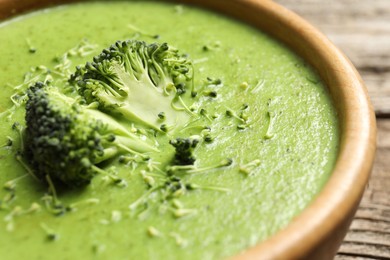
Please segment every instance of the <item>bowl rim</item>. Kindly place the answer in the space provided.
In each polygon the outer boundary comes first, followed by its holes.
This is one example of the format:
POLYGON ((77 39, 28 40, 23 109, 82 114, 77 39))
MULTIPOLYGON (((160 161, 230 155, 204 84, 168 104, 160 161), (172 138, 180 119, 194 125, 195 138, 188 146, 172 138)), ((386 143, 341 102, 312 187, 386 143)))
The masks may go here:
MULTIPOLYGON (((245 259, 292 259, 306 257, 312 253, 314 249, 321 247, 321 243, 335 233, 340 232, 342 240, 346 230, 338 230, 347 219, 351 220, 357 208, 369 178, 375 155, 376 143, 376 130, 375 115, 362 79, 348 58, 320 32, 301 17, 282 6, 270 0, 162 0, 166 2, 173 2, 193 5, 216 11, 254 26, 282 42, 315 68, 329 90, 339 116, 340 128, 340 144, 338 157, 332 175, 318 195, 307 207, 284 228, 264 241, 245 251, 234 258, 245 259)), ((80 0, 44 0, 39 2, 34 0, 15 1, 11 0, 0 0, 0 21, 14 15, 38 8, 56 4, 75 2, 80 0)), ((327 256, 331 257, 336 252, 332 252, 327 256)))

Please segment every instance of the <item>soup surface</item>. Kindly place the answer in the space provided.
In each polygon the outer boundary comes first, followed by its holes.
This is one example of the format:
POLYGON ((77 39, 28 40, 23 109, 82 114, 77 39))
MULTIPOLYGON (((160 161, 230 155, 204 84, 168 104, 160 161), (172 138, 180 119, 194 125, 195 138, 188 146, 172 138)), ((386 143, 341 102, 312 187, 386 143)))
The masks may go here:
MULTIPOLYGON (((220 15, 191 7, 151 2, 98 2, 56 7, 22 16, 0 24, 0 111, 1 115, 0 136, 0 184, 5 186, 0 192, 0 255, 9 259, 148 259, 217 259, 237 254, 263 240, 284 227, 312 201, 329 177, 337 155, 339 135, 337 118, 327 91, 317 75, 307 64, 283 45, 251 27, 220 15), (46 185, 36 181, 14 157, 20 146, 19 135, 11 126, 17 121, 24 126, 24 109, 13 105, 10 97, 16 92, 25 90, 34 80, 49 77, 57 78, 65 71, 73 70, 76 65, 84 64, 115 40, 138 39, 148 42, 166 42, 187 54, 194 61, 195 85, 201 96, 199 101, 215 119, 210 123, 212 142, 202 145, 196 150, 197 164, 207 167, 227 158, 233 159, 233 164, 224 168, 182 176, 183 181, 200 187, 167 201, 160 191, 153 192, 146 183, 144 171, 148 166, 125 165, 113 162, 127 185, 115 185, 102 175, 96 176, 89 185, 81 189, 58 189, 58 198, 63 205, 70 205, 72 209, 60 215, 53 214, 46 185), (226 110, 241 111, 244 105, 248 118, 248 126, 243 129, 239 127, 240 122, 225 114, 226 110), (219 94, 215 97, 204 94, 214 90, 219 94), (14 141, 12 146, 6 146, 10 139, 14 141)), ((172 158, 173 148, 161 136, 160 154, 156 155, 162 161, 172 158)), ((192 135, 193 128, 183 130, 183 136, 192 135)))

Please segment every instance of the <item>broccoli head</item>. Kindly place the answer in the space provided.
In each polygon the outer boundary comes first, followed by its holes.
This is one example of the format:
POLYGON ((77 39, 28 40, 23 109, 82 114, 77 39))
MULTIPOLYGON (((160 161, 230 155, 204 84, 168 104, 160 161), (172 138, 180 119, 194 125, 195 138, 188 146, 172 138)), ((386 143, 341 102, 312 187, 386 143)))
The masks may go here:
POLYGON ((199 142, 199 138, 178 138, 171 140, 170 139, 170 143, 175 149, 175 155, 173 163, 175 165, 193 165, 196 160, 194 156, 194 150, 199 142))
POLYGON ((84 66, 77 68, 70 81, 78 85, 80 95, 84 97, 87 104, 98 102, 99 108, 110 114, 120 115, 132 122, 160 131, 172 131, 179 125, 183 124, 189 120, 191 112, 180 97, 185 94, 190 87, 193 92, 193 70, 191 61, 183 55, 179 54, 178 50, 165 43, 161 44, 156 43, 148 44, 142 41, 132 40, 126 41, 119 41, 104 50, 99 55, 94 57, 93 62, 89 62, 84 66))
POLYGON ((111 117, 99 111, 92 105, 81 105, 77 99, 63 94, 57 87, 39 82, 27 89, 28 99, 26 103, 26 123, 25 156, 37 176, 42 179, 47 175, 66 184, 77 186, 89 183, 92 177, 97 173, 104 171, 97 165, 124 153, 132 153, 145 155, 149 152, 156 151, 156 147, 140 139, 137 135, 132 133, 111 117))

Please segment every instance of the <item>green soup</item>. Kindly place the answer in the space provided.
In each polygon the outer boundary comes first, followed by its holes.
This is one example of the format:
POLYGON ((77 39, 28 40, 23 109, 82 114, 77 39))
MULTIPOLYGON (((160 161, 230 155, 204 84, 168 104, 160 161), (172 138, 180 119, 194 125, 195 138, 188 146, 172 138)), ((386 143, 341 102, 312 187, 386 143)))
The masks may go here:
MULTIPOLYGON (((13 179, 14 189, 0 189, 0 256, 9 259, 218 259, 234 255, 260 242, 284 227, 311 202, 329 178, 337 156, 339 135, 337 118, 329 94, 316 73, 302 60, 284 46, 256 29, 220 15, 191 7, 149 2, 97 2, 62 6, 29 14, 0 24, 0 112, 4 112, 1 117, 0 140, 0 184, 7 186, 13 179), (71 211, 59 216, 53 215, 45 205, 47 187, 32 178, 14 157, 20 145, 17 131, 11 129, 15 121, 24 124, 24 108, 16 108, 11 117, 7 111, 13 106, 10 97, 15 91, 15 85, 24 90, 37 74, 49 68, 54 79, 61 70, 58 66, 64 53, 79 45, 67 57, 70 69, 89 60, 115 41, 126 39, 139 39, 149 42, 167 42, 190 56, 194 62, 195 84, 201 91, 215 90, 219 94, 215 97, 203 96, 200 101, 215 118, 211 124, 213 141, 202 146, 196 151, 197 163, 207 167, 226 158, 233 158, 232 166, 197 174, 190 174, 182 177, 185 182, 197 185, 201 188, 188 191, 174 199, 166 200, 160 192, 152 192, 147 184, 142 170, 149 166, 136 167, 113 162, 127 185, 115 185, 99 174, 86 188, 58 190, 58 196, 62 203, 73 206, 71 211), (239 129, 239 122, 225 115, 225 110, 239 111, 246 104, 250 127, 239 129), (211 84, 208 78, 221 79, 222 84, 211 84), (14 140, 12 147, 5 146, 10 139, 14 140)), ((174 149, 161 136, 160 160, 170 159, 174 149)), ((192 135, 191 129, 186 129, 182 135, 192 135)))

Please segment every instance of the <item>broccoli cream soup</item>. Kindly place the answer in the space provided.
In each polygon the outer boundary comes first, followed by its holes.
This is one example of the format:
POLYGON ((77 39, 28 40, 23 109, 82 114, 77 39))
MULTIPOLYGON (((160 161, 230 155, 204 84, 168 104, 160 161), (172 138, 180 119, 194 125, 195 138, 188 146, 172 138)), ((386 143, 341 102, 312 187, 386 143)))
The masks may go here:
POLYGON ((284 46, 251 27, 214 13, 186 6, 149 2, 89 2, 47 9, 0 23, 0 118, 0 256, 7 259, 220 259, 235 255, 262 241, 284 227, 311 202, 329 178, 337 156, 339 135, 337 117, 326 88, 317 75, 306 63, 284 46))

